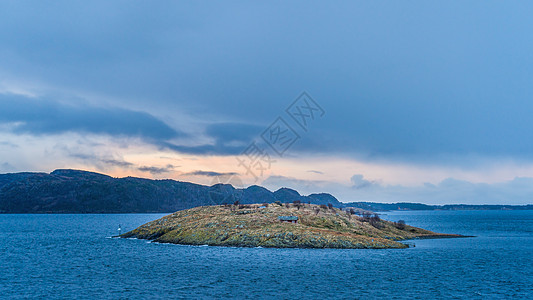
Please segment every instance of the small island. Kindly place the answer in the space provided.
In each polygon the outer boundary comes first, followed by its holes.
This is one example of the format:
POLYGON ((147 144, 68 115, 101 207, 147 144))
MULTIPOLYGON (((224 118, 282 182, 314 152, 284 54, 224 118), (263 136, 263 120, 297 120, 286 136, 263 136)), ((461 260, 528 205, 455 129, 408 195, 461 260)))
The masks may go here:
POLYGON ((438 238, 463 237, 459 235, 437 233, 407 225, 403 222, 393 222, 382 220, 378 215, 351 209, 345 211, 331 206, 296 203, 277 203, 260 204, 203 206, 176 212, 154 221, 150 222, 120 236, 124 238, 134 238, 151 240, 155 242, 194 245, 249 247, 298 248, 335 248, 358 249, 407 248, 408 245, 397 241, 419 238, 438 238), (360 212, 362 216, 355 215, 360 212))

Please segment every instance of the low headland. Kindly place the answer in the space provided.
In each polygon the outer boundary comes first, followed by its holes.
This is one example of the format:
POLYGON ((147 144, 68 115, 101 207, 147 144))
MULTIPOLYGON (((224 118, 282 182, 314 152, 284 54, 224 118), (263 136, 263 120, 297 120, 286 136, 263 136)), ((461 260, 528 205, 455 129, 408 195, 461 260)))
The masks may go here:
POLYGON ((154 221, 150 222, 120 236, 124 238, 132 238, 145 239, 161 243, 169 243, 189 245, 200 245, 246 247, 303 248, 337 248, 358 249, 407 248, 407 245, 398 241, 420 238, 441 238, 464 237, 460 235, 437 233, 407 225, 403 222, 393 222, 382 220, 378 215, 365 212, 359 217, 354 209, 344 210, 330 206, 299 203, 278 203, 202 206, 176 212, 154 221))

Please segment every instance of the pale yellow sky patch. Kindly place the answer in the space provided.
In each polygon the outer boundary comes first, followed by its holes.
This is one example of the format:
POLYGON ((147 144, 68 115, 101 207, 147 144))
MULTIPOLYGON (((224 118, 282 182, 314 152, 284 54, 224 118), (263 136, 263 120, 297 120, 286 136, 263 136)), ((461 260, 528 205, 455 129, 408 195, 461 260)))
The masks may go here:
POLYGON ((204 184, 213 184, 213 177, 189 174, 196 171, 227 173, 237 172, 244 185, 260 184, 270 176, 281 176, 301 180, 320 182, 328 182, 347 186, 351 185, 350 178, 357 173, 363 175, 364 179, 386 185, 419 186, 426 182, 437 184, 448 177, 478 183, 493 183, 511 180, 516 177, 533 177, 533 164, 501 159, 479 163, 474 167, 467 168, 421 165, 404 163, 364 162, 351 158, 337 156, 319 155, 283 158, 278 156, 272 157, 275 161, 256 182, 254 177, 246 174, 246 169, 239 165, 235 156, 208 156, 183 154, 168 150, 162 150, 136 139, 121 140, 108 137, 74 134, 70 133, 50 136, 36 136, 3 132, 0 136, 0 164, 8 163, 13 169, 9 172, 28 171, 50 172, 59 168, 67 168, 80 169, 104 173, 116 177, 132 176, 159 179, 173 179, 204 184), (161 168, 168 171, 159 173, 139 170, 143 167, 161 168))

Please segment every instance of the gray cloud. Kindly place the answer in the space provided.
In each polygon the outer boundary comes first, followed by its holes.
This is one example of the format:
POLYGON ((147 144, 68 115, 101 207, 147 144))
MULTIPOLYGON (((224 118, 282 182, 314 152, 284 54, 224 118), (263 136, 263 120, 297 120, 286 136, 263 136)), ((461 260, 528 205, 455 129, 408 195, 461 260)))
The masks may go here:
POLYGON ((173 165, 169 164, 168 165, 164 167, 148 166, 142 166, 138 168, 138 170, 144 172, 148 172, 154 175, 156 175, 170 172, 170 171, 174 170, 175 167, 173 165))
POLYGON ((258 137, 265 128, 263 126, 259 126, 250 124, 238 123, 215 123, 209 125, 206 129, 206 134, 211 137, 215 139, 217 145, 223 146, 234 145, 236 144, 241 147, 246 146, 254 139, 258 137))
POLYGON ((37 135, 59 134, 69 132, 102 134, 120 137, 138 137, 150 143, 159 144, 163 143, 170 139, 186 135, 170 127, 160 120, 147 113, 118 108, 112 108, 96 107, 83 104, 66 104, 44 98, 38 99, 18 95, 6 94, 0 94, 0 123, 11 123, 16 124, 12 130, 16 133, 25 133, 37 135))
POLYGON ((307 172, 311 173, 320 174, 325 174, 323 172, 315 170, 308 170, 307 172))
POLYGON ((173 170, 178 167, 171 164, 169 164, 163 167, 153 166, 135 166, 135 164, 119 159, 105 157, 101 157, 97 155, 92 154, 76 153, 72 153, 68 156, 75 158, 80 159, 86 162, 95 166, 100 169, 105 170, 108 166, 123 168, 127 169, 136 167, 140 171, 144 172, 148 172, 153 175, 157 175, 169 172, 173 170))
POLYGON ((124 168, 133 166, 133 163, 127 162, 128 161, 123 161, 112 159, 103 159, 102 162, 106 164, 124 168))
POLYGON ((377 182, 364 179, 364 176, 360 174, 356 174, 352 176, 350 180, 354 189, 361 189, 370 187, 375 185, 378 184, 377 182))
POLYGON ((238 173, 234 172, 228 172, 224 173, 212 171, 206 171, 198 170, 196 171, 195 171, 183 174, 184 175, 188 175, 205 176, 209 177, 226 176, 238 175, 238 173))
POLYGON ((213 139, 214 143, 195 146, 183 145, 177 145, 172 143, 164 142, 160 144, 163 147, 180 152, 184 153, 206 155, 212 154, 221 155, 234 155, 242 153, 254 140, 258 138, 261 132, 264 128, 263 127, 251 124, 237 123, 214 123, 207 126, 205 130, 206 137, 213 139))
MULTIPOLYGON (((112 158, 99 157, 99 156, 92 154, 74 153, 70 153, 69 156, 75 158, 80 159, 84 161, 97 166, 101 166, 103 165, 119 167, 124 168, 132 167, 134 164, 123 160, 119 160, 112 158)), ((64 149, 68 152, 69 152, 69 149, 64 149)))

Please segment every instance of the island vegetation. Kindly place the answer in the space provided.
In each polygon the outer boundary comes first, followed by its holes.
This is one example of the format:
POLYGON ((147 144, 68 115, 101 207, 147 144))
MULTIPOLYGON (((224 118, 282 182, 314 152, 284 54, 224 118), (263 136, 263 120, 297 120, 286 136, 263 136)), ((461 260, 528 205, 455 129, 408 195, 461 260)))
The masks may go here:
POLYGON ((364 211, 360 217, 355 209, 342 210, 331 205, 316 205, 299 202, 285 203, 241 204, 237 201, 233 204, 200 207, 179 211, 148 223, 122 235, 123 238, 134 238, 151 240, 155 242, 194 245, 250 247, 305 248, 405 248, 409 246, 399 241, 417 238, 432 238, 461 237, 453 234, 441 234, 408 225, 403 221, 393 222, 383 220, 376 214, 364 211), (284 222, 288 220, 298 220, 294 222, 284 222))

